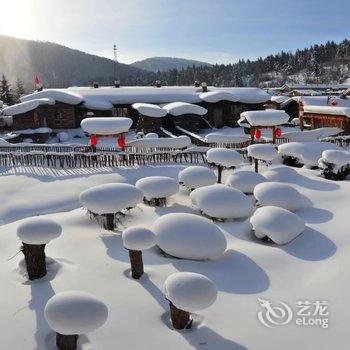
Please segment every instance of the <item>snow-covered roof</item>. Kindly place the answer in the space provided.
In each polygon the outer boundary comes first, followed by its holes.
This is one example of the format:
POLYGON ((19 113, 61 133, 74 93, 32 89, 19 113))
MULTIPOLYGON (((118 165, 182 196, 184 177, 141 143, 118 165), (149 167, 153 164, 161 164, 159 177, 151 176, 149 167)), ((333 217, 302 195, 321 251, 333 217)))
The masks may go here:
POLYGON ((248 122, 252 126, 275 126, 280 125, 286 123, 290 119, 289 115, 285 111, 281 110, 274 110, 270 109, 268 110, 248 111, 241 113, 239 123, 243 123, 248 122))
POLYGON ((273 95, 275 96, 271 96, 271 101, 274 102, 279 103, 279 104, 289 99, 289 97, 284 95, 273 95))
POLYGON ((83 104, 83 107, 94 110, 110 110, 114 107, 113 104, 108 101, 100 100, 99 99, 87 98, 83 104))
POLYGON ((179 149, 187 147, 191 144, 191 141, 189 137, 184 135, 182 135, 178 137, 171 137, 173 138, 168 137, 160 138, 146 138, 134 140, 127 142, 127 146, 138 148, 170 148, 179 149))
POLYGON ((82 129, 86 132, 91 134, 104 135, 112 135, 127 132, 130 128, 132 124, 132 120, 130 118, 120 117, 100 117, 98 118, 86 118, 82 120, 81 125, 82 129))
POLYGON ((168 112, 159 106, 154 104, 144 103, 135 103, 131 106, 136 110, 142 115, 150 117, 159 118, 166 116, 167 113, 168 112))
POLYGON ((79 104, 84 101, 84 99, 81 95, 67 89, 46 89, 44 90, 35 92, 31 94, 23 96, 19 99, 23 102, 24 102, 40 98, 49 98, 55 101, 56 101, 68 104, 75 105, 79 104))
POLYGON ((286 138, 290 141, 317 141, 318 139, 336 135, 342 132, 343 132, 343 130, 339 128, 333 127, 327 127, 323 128, 319 128, 311 130, 299 131, 284 132, 282 136, 286 138))
POLYGON ((350 85, 348 84, 305 84, 291 83, 287 83, 282 87, 287 87, 291 89, 297 89, 301 90, 310 89, 322 89, 320 90, 327 89, 331 89, 335 90, 346 89, 350 87, 350 85))
POLYGON ((31 100, 24 102, 19 103, 11 106, 6 107, 2 110, 2 114, 6 116, 11 116, 20 114, 28 112, 35 109, 40 105, 54 105, 56 101, 50 98, 39 98, 37 99, 31 100))
POLYGON ((350 117, 350 107, 328 106, 318 106, 306 105, 308 106, 304 106, 304 112, 307 113, 325 114, 330 115, 343 115, 349 117, 350 117))
POLYGON ((188 114, 200 115, 204 115, 207 113, 207 109, 197 105, 184 102, 171 102, 173 103, 166 104, 162 107, 167 113, 172 115, 174 116, 178 116, 188 114))

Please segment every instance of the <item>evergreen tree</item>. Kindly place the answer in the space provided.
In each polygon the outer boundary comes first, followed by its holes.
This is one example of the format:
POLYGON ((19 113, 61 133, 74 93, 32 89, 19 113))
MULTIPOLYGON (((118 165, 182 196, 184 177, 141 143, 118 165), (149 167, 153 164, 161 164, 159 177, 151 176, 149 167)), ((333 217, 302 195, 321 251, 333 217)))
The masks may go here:
POLYGON ((14 103, 14 97, 11 90, 10 85, 4 74, 3 73, 0 83, 0 98, 5 104, 10 105, 14 103))
POLYGON ((17 80, 16 82, 15 93, 15 99, 18 101, 22 95, 24 95, 26 93, 23 82, 21 80, 17 80))

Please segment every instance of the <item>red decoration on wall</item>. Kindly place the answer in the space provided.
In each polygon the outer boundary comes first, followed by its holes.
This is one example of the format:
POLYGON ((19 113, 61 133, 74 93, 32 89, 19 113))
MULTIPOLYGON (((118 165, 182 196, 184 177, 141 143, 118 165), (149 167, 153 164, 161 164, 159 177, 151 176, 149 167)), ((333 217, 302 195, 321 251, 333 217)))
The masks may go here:
POLYGON ((257 139, 260 139, 262 135, 261 130, 260 129, 256 129, 254 133, 254 137, 257 139))
POLYGON ((282 136, 282 132, 280 128, 276 128, 275 131, 275 137, 281 137, 282 136))
POLYGON ((97 136, 95 135, 91 135, 90 138, 90 145, 92 146, 96 146, 98 142, 97 136))
POLYGON ((124 135, 120 135, 118 138, 118 146, 123 150, 126 144, 125 137, 124 135))

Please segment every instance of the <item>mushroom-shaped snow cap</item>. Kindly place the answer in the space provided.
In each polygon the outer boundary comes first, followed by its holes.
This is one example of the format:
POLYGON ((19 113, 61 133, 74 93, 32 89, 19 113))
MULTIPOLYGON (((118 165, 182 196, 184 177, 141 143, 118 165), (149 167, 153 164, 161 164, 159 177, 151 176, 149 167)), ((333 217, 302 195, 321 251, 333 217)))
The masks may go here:
POLYGON ((125 248, 131 250, 135 250, 139 251, 148 249, 152 247, 156 244, 156 236, 152 231, 148 229, 143 227, 139 227, 135 226, 136 227, 130 227, 124 230, 122 234, 123 243, 125 248))
POLYGON ((270 161, 278 157, 278 152, 274 145, 270 144, 255 144, 247 147, 248 155, 249 156, 259 160, 270 161))
POLYGON ((226 185, 234 188, 243 192, 244 193, 249 194, 253 193, 255 186, 256 186, 261 183, 269 181, 264 177, 264 176, 259 173, 257 173, 253 171, 237 171, 228 177, 226 181, 226 185))
POLYGON ((195 189, 200 187, 205 186, 211 185, 216 183, 216 176, 214 172, 210 169, 206 167, 202 166, 189 166, 179 172, 178 176, 179 182, 183 184, 187 187, 191 189, 195 189))
POLYGON ((214 283, 210 279, 203 275, 197 273, 185 272, 178 272, 169 276, 164 283, 164 287, 166 298, 179 309, 190 312, 198 311, 207 308, 213 304, 217 297, 217 289, 214 283))
POLYGON ((326 150, 322 152, 322 158, 320 158, 330 164, 334 164, 336 166, 343 166, 349 164, 350 164, 350 154, 348 151, 334 150, 326 150))
POLYGON ((299 216, 285 209, 272 206, 260 207, 255 211, 254 215, 250 218, 250 222, 253 228, 256 237, 261 238, 267 236, 274 242, 280 245, 285 244, 291 241, 299 235, 305 230, 305 225, 299 216))
POLYGON ((214 148, 207 151, 207 159, 208 163, 212 163, 216 165, 220 165, 226 167, 226 168, 235 167, 242 164, 244 162, 243 157, 241 154, 236 151, 231 149, 221 148, 214 148))
POLYGON ((122 183, 112 183, 95 186, 84 191, 80 194, 80 203, 92 212, 98 214, 104 214, 115 213, 127 208, 130 208, 135 206, 142 201, 143 195, 141 191, 133 185, 122 183))
POLYGON ((276 182, 265 182, 267 183, 262 183, 256 186, 254 190, 254 196, 259 203, 263 206, 274 206, 286 209, 286 210, 295 211, 300 209, 303 206, 301 194, 294 188, 290 185, 276 182))
POLYGON ((219 228, 211 221, 198 215, 185 213, 172 213, 161 216, 157 219, 153 226, 153 231, 157 237, 157 244, 163 251, 170 255, 181 258, 190 259, 197 259, 197 260, 214 258, 223 254, 226 249, 227 243, 225 236, 219 228))
POLYGON ((106 322, 108 315, 108 310, 106 305, 89 293, 78 291, 67 291, 59 293, 54 296, 47 302, 44 313, 45 318, 52 329, 59 334, 65 335, 84 334, 93 331, 101 326, 106 322))
POLYGON ((91 134, 104 135, 111 135, 128 132, 132 124, 132 120, 130 118, 120 117, 101 117, 97 118, 87 118, 82 120, 81 125, 82 129, 86 132, 91 134))
POLYGON ((52 240, 60 236, 62 231, 62 227, 58 223, 53 220, 39 217, 24 220, 17 228, 17 234, 21 241, 24 243, 32 245, 39 245, 46 244, 52 240))
POLYGON ((144 137, 148 139, 159 138, 158 134, 157 133, 149 132, 151 133, 147 133, 144 137))
POLYGON ((136 187, 143 192, 144 196, 147 200, 154 198, 166 198, 175 194, 178 192, 179 188, 178 182, 174 179, 170 177, 160 176, 152 176, 148 177, 142 178, 136 182, 136 187))
POLYGON ((194 190, 191 194, 190 197, 194 205, 195 205, 205 214, 213 218, 228 219, 235 219, 248 217, 252 214, 253 208, 252 204, 248 197, 244 195, 241 191, 219 184, 203 187, 194 190))

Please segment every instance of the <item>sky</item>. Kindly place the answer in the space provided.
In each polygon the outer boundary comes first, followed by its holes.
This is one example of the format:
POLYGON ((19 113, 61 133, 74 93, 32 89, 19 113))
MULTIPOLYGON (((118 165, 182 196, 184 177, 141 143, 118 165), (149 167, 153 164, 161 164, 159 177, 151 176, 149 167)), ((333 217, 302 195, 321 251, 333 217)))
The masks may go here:
POLYGON ((282 51, 292 51, 329 40, 339 41, 350 37, 350 0, 179 0, 0 0, 0 34, 21 38, 53 42, 101 56, 113 58, 113 44, 117 45, 119 62, 129 63, 149 57, 158 56, 166 56, 188 58, 214 63, 233 63, 242 58, 253 59, 282 51))

